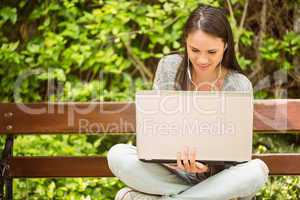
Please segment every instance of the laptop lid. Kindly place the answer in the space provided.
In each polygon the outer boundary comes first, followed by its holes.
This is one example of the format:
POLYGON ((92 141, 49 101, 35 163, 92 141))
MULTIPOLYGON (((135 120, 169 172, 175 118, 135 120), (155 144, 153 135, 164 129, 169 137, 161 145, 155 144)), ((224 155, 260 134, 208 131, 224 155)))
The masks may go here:
POLYGON ((182 91, 160 90, 145 90, 136 92, 136 140, 139 159, 150 162, 176 162, 176 153, 183 150, 186 146, 196 149, 197 155, 196 160, 205 162, 216 163, 221 161, 240 162, 246 161, 251 159, 252 151, 253 113, 253 97, 252 92, 232 91, 219 91, 215 92, 207 91, 182 91))

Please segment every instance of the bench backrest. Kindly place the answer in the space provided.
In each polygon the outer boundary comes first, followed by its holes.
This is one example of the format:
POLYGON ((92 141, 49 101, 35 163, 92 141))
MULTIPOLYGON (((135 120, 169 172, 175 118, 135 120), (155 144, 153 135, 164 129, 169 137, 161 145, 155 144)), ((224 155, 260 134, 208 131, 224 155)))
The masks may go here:
MULTIPOLYGON (((113 134, 135 133, 135 106, 134 102, 103 102, 81 103, 36 103, 28 104, 0 103, 0 134, 5 135, 50 134, 104 134, 108 133, 113 134)), ((12 177, 98 177, 112 176, 107 164, 106 158, 98 156, 66 157, 9 157, 9 163, 10 167, 9 174, 12 177)), ((300 100, 284 99, 279 100, 255 100, 254 107, 254 133, 274 133, 279 134, 294 133, 298 133, 300 129, 300 119, 298 115, 300 112, 300 100)), ((276 154, 267 154, 253 155, 253 158, 259 158, 264 160, 270 168, 271 174, 276 175, 300 175, 300 154, 280 153, 276 154)))

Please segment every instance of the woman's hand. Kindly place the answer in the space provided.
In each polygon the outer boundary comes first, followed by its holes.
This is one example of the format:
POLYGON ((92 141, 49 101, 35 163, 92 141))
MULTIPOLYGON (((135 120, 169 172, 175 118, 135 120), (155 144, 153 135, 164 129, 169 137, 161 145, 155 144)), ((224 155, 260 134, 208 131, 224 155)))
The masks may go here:
POLYGON ((169 167, 173 169, 179 169, 183 170, 187 172, 196 173, 202 173, 207 172, 209 168, 205 165, 199 162, 196 162, 196 150, 194 147, 190 152, 188 147, 186 147, 182 152, 178 152, 177 155, 177 166, 170 165, 166 165, 169 167))

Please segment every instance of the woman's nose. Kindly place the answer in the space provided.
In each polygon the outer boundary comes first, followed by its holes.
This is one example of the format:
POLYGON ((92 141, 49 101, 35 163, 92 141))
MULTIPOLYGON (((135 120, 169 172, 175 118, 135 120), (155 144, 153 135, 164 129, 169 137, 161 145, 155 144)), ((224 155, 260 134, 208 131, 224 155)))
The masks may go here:
POLYGON ((209 61, 207 57, 203 56, 199 56, 196 61, 196 64, 199 65, 205 65, 209 63, 209 61))

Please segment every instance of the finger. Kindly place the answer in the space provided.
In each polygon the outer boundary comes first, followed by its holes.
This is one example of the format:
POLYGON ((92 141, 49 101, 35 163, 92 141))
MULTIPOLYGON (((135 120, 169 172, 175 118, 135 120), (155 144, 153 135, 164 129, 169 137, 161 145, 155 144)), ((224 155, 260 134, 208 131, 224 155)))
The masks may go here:
POLYGON ((177 167, 180 169, 184 170, 184 166, 182 165, 181 158, 181 152, 178 152, 177 155, 177 167))
POLYGON ((190 170, 190 166, 188 158, 188 151, 189 151, 188 147, 186 148, 185 148, 182 159, 183 161, 184 166, 185 170, 189 172, 190 170))
POLYGON ((202 164, 203 163, 197 162, 196 161, 196 166, 199 174, 200 173, 207 172, 208 171, 208 167, 207 166, 202 164))
POLYGON ((207 171, 202 169, 198 169, 193 173, 199 173, 200 174, 208 172, 207 171))
POLYGON ((196 167, 200 169, 206 169, 204 170, 208 169, 208 166, 203 164, 204 163, 198 162, 196 162, 196 167))
POLYGON ((197 170, 196 165, 196 150, 194 147, 190 152, 190 157, 189 158, 190 162, 190 166, 192 171, 193 172, 197 170))

